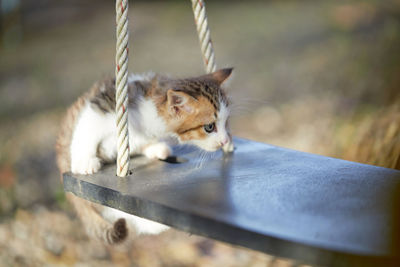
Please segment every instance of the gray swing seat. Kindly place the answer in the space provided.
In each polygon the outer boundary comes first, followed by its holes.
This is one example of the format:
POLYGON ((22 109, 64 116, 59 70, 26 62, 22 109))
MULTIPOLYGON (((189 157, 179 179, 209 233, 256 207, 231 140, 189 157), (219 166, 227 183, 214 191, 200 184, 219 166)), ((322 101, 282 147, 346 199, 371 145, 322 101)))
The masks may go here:
POLYGON ((130 164, 133 174, 123 178, 115 176, 115 165, 106 166, 98 173, 89 176, 64 173, 64 189, 82 198, 165 224, 181 230, 283 257, 295 259, 302 263, 335 266, 400 266, 400 171, 357 163, 301 152, 243 139, 235 138, 236 151, 226 156, 220 150, 202 159, 197 151, 189 147, 176 149, 178 157, 172 157, 165 161, 152 161, 142 157, 132 158, 130 164))

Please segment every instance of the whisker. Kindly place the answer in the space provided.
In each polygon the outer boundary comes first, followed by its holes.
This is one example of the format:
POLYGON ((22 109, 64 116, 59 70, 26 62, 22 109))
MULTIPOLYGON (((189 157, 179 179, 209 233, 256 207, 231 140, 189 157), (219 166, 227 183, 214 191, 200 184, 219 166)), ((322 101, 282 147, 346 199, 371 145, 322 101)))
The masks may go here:
POLYGON ((202 158, 204 154, 204 151, 201 151, 198 162, 197 163, 196 168, 199 169, 201 168, 203 164, 201 163, 203 163, 202 158))
POLYGON ((204 151, 203 150, 202 155, 200 159, 200 168, 202 168, 204 164, 206 155, 208 154, 206 153, 208 152, 204 151))
POLYGON ((259 108, 263 106, 269 106, 273 105, 270 101, 251 98, 245 97, 240 97, 239 100, 232 100, 231 104, 230 105, 231 115, 237 116, 238 115, 245 115, 250 113, 253 112, 259 108))
POLYGON ((195 168, 198 169, 201 167, 201 161, 202 163, 201 159, 204 152, 204 151, 199 149, 198 151, 198 155, 197 153, 196 158, 198 159, 196 163, 195 168))

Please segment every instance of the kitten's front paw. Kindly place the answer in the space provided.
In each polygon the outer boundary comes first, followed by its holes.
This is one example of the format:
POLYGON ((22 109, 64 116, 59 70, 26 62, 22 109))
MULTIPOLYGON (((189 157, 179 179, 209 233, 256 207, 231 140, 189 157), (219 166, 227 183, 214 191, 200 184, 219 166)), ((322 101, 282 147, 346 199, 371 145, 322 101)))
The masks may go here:
POLYGON ((143 154, 147 157, 151 159, 160 159, 164 160, 165 159, 172 154, 172 151, 170 147, 165 143, 159 142, 161 143, 157 143, 146 146, 143 150, 143 154))
POLYGON ((101 167, 101 161, 98 157, 94 157, 92 158, 76 160, 71 162, 71 169, 72 173, 79 174, 86 174, 84 175, 96 173, 101 167))
POLYGON ((230 141, 223 146, 222 149, 224 153, 230 153, 234 151, 234 145, 232 139, 230 139, 230 141))

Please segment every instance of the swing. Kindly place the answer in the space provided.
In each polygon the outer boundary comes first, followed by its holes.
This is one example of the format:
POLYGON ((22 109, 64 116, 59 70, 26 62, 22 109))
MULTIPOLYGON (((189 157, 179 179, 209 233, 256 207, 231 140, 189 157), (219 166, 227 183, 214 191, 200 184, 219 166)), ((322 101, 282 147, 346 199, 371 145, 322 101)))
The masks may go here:
MULTIPOLYGON (((118 144, 117 164, 106 166, 99 172, 93 175, 77 175, 70 173, 63 173, 64 189, 82 198, 132 214, 168 225, 181 230, 253 249, 280 257, 290 258, 302 263, 335 266, 400 266, 400 171, 341 160, 292 150, 234 137, 235 151, 225 156, 220 150, 201 164, 207 168, 199 168, 199 160, 196 153, 189 148, 183 148, 177 157, 164 161, 152 161, 140 156, 129 159, 127 120, 127 97, 128 27, 127 18, 128 4, 126 0, 116 0, 117 26, 116 81, 118 144)), ((217 69, 203 0, 191 0, 206 72, 211 72, 217 69)))

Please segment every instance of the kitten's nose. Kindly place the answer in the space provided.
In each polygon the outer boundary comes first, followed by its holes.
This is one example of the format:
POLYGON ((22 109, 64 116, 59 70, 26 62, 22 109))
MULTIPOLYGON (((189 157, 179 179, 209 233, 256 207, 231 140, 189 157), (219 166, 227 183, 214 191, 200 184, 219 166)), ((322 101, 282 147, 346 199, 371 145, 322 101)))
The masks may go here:
POLYGON ((220 141, 220 145, 223 146, 229 142, 229 138, 227 136, 224 140, 220 141))

